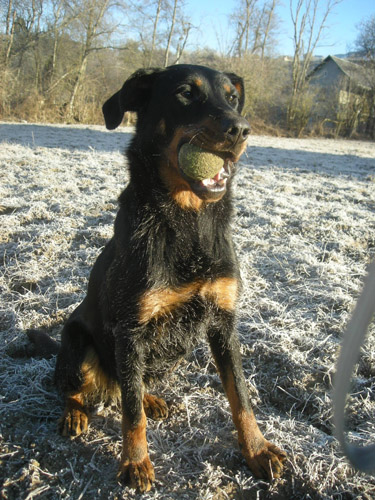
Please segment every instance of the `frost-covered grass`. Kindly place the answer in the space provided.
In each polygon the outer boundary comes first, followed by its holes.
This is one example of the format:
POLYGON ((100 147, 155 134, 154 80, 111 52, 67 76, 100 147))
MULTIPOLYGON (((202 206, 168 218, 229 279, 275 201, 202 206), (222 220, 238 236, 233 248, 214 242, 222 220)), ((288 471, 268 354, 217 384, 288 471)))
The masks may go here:
MULTIPOLYGON (((229 408, 206 346, 201 346, 157 392, 170 403, 170 417, 164 422, 148 422, 148 440, 157 478, 154 489, 143 497, 158 499, 375 498, 375 478, 353 471, 344 459, 332 434, 331 386, 342 333, 361 287, 368 263, 375 252, 375 143, 322 140, 300 140, 253 136, 236 178, 234 234, 242 269, 243 292, 237 320, 250 396, 263 432, 289 454, 284 477, 270 485, 252 478, 238 450, 229 408)), ((96 257, 111 234, 119 194, 128 179, 122 152, 132 133, 131 128, 109 133, 103 127, 78 127, 0 124, 0 293, 0 397, 0 497, 12 499, 57 498, 92 499, 132 498, 135 494, 116 483, 116 471, 121 448, 120 413, 113 407, 99 408, 86 435, 70 441, 57 435, 56 424, 61 412, 61 402, 52 384, 54 361, 25 358, 25 329, 41 327, 57 338, 63 322, 85 294, 88 274, 96 257)), ((353 381, 353 394, 349 406, 351 440, 375 443, 375 343, 373 325, 353 381)))

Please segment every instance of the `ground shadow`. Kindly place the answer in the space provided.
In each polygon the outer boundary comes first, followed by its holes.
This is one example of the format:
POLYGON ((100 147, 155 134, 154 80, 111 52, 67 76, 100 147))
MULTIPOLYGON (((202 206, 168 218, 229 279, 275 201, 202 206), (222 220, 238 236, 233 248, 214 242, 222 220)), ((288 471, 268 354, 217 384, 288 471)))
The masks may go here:
POLYGON ((35 148, 39 147, 86 151, 91 150, 96 150, 104 152, 123 151, 129 142, 133 134, 130 127, 120 128, 116 131, 107 131, 103 126, 102 130, 82 127, 63 125, 54 125, 32 124, 0 123, 0 143, 5 142, 35 148))
MULTIPOLYGON (((133 135, 132 129, 128 127, 120 128, 115 131, 107 131, 104 126, 93 128, 74 125, 24 124, 10 123, 0 123, 0 142, 14 143, 35 148, 39 147, 86 151, 93 150, 104 152, 124 151, 133 135)), ((357 156, 348 149, 349 153, 342 155, 315 151, 279 148, 272 146, 254 146, 250 144, 241 159, 240 167, 250 167, 258 169, 279 168, 284 171, 299 172, 304 173, 308 172, 334 176, 353 176, 364 179, 375 174, 375 147, 374 151, 374 157, 365 157, 357 156)))
POLYGON ((288 172, 313 173, 331 176, 348 176, 360 178, 365 178, 375 175, 375 146, 374 149, 374 157, 364 157, 355 155, 350 153, 341 155, 332 153, 318 152, 306 150, 286 149, 274 147, 249 146, 241 159, 241 164, 246 167, 247 166, 258 169, 278 168, 288 172))

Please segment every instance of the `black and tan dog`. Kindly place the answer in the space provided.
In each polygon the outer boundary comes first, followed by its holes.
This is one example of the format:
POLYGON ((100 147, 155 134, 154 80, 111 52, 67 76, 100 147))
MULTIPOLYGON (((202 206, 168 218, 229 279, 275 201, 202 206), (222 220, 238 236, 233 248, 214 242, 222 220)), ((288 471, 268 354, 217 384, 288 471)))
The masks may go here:
POLYGON ((232 177, 236 163, 244 150, 249 133, 249 123, 240 115, 244 101, 243 80, 234 74, 221 73, 202 66, 181 65, 160 69, 139 70, 130 77, 119 91, 104 104, 103 110, 107 128, 113 129, 119 126, 126 111, 137 112, 136 132, 127 151, 131 181, 120 197, 120 207, 115 223, 114 235, 96 261, 90 277, 87 296, 64 326, 56 369, 56 383, 65 396, 65 410, 59 426, 63 435, 77 435, 86 430, 88 423, 87 402, 91 393, 103 388, 121 387, 123 450, 119 473, 119 479, 141 491, 149 490, 154 479, 154 470, 149 458, 146 437, 146 417, 166 418, 168 410, 164 401, 146 392, 151 382, 167 374, 181 358, 188 355, 203 335, 207 338, 230 405, 242 452, 254 476, 270 478, 280 476, 285 453, 266 440, 259 429, 249 403, 241 362, 239 344, 235 327, 235 312, 239 289, 239 272, 230 230, 232 177), (187 141, 222 157, 222 169, 214 178, 196 182, 181 172, 178 162, 179 148, 187 141))

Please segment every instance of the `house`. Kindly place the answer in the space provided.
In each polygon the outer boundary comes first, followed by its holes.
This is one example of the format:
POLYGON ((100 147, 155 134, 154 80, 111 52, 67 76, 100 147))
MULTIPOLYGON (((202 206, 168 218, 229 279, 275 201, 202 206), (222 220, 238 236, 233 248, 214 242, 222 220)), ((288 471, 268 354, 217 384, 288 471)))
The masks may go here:
POLYGON ((334 56, 328 56, 313 69, 309 74, 307 78, 310 89, 314 96, 313 116, 331 128, 336 128, 337 133, 343 132, 347 135, 351 135, 358 127, 362 123, 367 122, 371 113, 368 103, 368 97, 371 92, 371 74, 365 66, 334 56))
POLYGON ((308 78, 310 85, 318 86, 326 89, 330 89, 334 88, 351 92, 358 95, 362 94, 370 89, 370 76, 368 71, 365 66, 355 63, 346 59, 339 58, 335 56, 328 56, 311 71, 307 78, 308 78))

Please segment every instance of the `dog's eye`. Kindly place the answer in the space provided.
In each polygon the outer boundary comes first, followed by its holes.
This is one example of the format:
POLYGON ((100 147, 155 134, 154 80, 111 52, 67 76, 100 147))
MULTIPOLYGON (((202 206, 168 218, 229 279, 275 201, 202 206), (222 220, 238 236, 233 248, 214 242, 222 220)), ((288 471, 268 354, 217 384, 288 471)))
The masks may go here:
POLYGON ((177 89, 176 94, 179 100, 180 100, 185 104, 190 103, 196 99, 197 97, 197 93, 193 87, 189 85, 183 85, 177 89))
POLYGON ((227 101, 228 101, 230 105, 234 106, 237 105, 238 101, 238 96, 234 94, 231 94, 227 96, 227 101))
POLYGON ((179 96, 181 96, 184 100, 189 101, 191 101, 194 97, 192 90, 188 89, 183 89, 178 92, 179 96))

